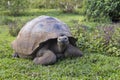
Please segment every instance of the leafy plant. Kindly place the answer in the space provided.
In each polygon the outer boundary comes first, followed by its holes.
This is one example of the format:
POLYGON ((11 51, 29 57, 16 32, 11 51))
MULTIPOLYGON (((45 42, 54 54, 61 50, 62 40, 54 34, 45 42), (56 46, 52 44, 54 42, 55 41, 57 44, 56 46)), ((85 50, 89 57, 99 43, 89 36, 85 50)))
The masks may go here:
POLYGON ((1 9, 3 9, 4 11, 4 9, 9 11, 10 14, 16 16, 20 15, 21 13, 25 12, 26 8, 30 7, 29 6, 29 1, 27 0, 20 0, 22 1, 18 0, 0 0, 1 4, 0 2, 1 9))
POLYGON ((26 24, 19 19, 15 19, 14 21, 8 24, 9 28, 9 34, 12 36, 17 36, 20 30, 23 26, 23 24, 26 24))
POLYGON ((71 13, 75 12, 76 9, 81 5, 82 1, 83 0, 33 0, 35 1, 31 1, 34 6, 35 4, 37 8, 49 8, 49 9, 51 8, 54 9, 52 8, 56 9, 60 9, 62 12, 67 13, 71 13), (37 2, 37 3, 36 4, 36 2, 37 2))
POLYGON ((112 25, 114 26, 110 26, 104 27, 104 36, 105 44, 104 51, 106 51, 106 54, 116 56, 120 56, 120 26, 118 25, 112 25))
POLYGON ((92 31, 86 26, 82 25, 77 22, 74 26, 73 31, 72 31, 74 36, 77 38, 78 38, 77 44, 79 48, 83 51, 93 53, 91 52, 95 52, 108 55, 113 56, 120 56, 120 30, 119 25, 107 25, 95 27, 92 31))
POLYGON ((1 17, 0 25, 4 25, 5 24, 6 25, 14 21, 9 17, 8 16, 6 17, 1 17))
POLYGON ((70 0, 64 1, 66 0, 61 0, 59 3, 59 7, 63 12, 67 13, 71 13, 75 12, 75 11, 78 6, 78 4, 82 1, 76 0, 70 0))
POLYGON ((110 18, 111 20, 117 22, 115 21, 120 21, 120 8, 119 10, 120 5, 120 1, 118 0, 84 0, 84 5, 86 13, 87 18, 90 20, 92 18, 94 18, 96 20, 101 20, 102 19, 103 20, 107 18, 110 18))

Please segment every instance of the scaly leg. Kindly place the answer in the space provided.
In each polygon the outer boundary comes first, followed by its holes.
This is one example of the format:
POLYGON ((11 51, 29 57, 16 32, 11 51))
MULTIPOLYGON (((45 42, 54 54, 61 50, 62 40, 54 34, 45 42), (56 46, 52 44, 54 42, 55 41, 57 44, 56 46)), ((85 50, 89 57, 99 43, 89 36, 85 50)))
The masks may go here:
POLYGON ((15 52, 12 56, 15 58, 19 58, 19 56, 17 52, 15 52))
POLYGON ((33 61, 35 64, 39 64, 44 65, 54 64, 56 61, 56 56, 52 51, 48 50, 39 50, 36 56, 33 61))
POLYGON ((66 50, 64 54, 65 54, 65 57, 79 57, 83 56, 82 52, 76 47, 71 45, 70 43, 66 50))

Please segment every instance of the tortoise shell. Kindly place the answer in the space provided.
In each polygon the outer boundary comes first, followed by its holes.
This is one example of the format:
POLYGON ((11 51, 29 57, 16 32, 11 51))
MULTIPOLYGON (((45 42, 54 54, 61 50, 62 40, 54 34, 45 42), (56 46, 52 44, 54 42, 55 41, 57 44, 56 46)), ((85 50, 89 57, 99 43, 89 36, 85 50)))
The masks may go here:
POLYGON ((32 54, 35 49, 38 48, 41 43, 49 40, 50 39, 54 39, 58 37, 59 35, 63 34, 69 37, 73 37, 72 36, 68 27, 66 24, 56 18, 48 16, 40 16, 26 23, 20 31, 16 39, 16 41, 15 39, 12 43, 12 47, 15 51, 16 52, 22 55, 28 55, 32 54))

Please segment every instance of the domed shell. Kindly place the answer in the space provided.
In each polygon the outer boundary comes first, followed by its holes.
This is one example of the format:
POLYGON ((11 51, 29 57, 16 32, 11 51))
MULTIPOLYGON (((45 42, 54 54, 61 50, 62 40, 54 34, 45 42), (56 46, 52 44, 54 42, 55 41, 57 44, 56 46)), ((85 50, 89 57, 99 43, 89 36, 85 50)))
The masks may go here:
POLYGON ((72 36, 69 29, 67 25, 56 18, 48 16, 40 16, 26 23, 20 31, 16 39, 16 41, 15 39, 12 43, 12 47, 15 51, 16 52, 22 55, 29 55, 38 47, 40 43, 47 41, 47 40, 57 38, 60 34, 64 34, 68 36, 68 37, 72 37, 72 36))

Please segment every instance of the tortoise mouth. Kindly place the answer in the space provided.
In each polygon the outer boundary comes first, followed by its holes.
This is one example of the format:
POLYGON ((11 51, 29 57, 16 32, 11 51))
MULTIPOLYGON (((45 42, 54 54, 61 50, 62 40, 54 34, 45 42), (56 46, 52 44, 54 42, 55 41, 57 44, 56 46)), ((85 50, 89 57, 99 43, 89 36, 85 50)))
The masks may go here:
POLYGON ((57 41, 57 44, 61 46, 67 46, 69 43, 69 41, 59 41, 61 42, 57 41))

